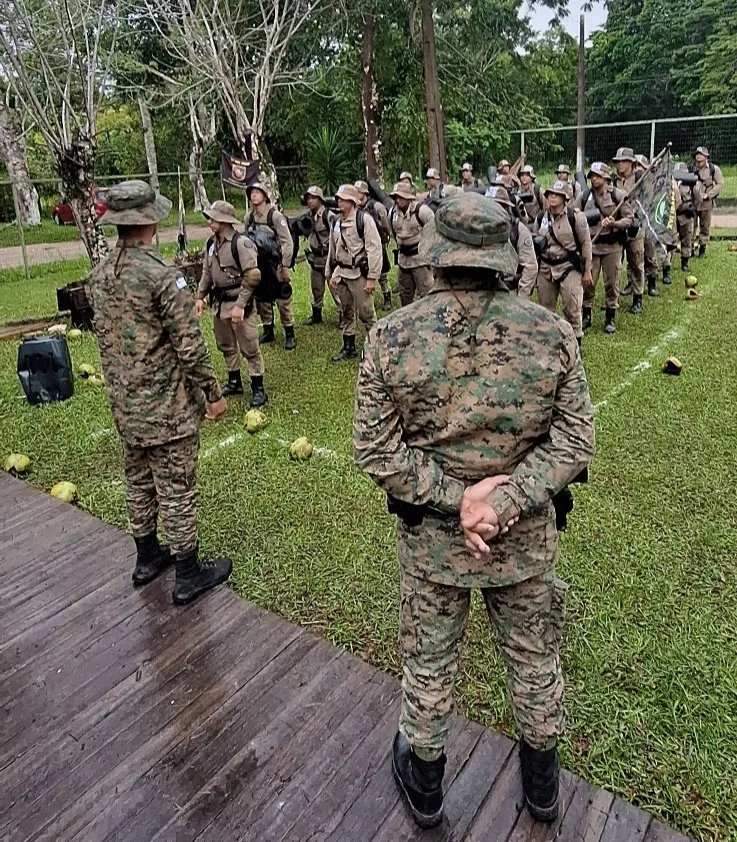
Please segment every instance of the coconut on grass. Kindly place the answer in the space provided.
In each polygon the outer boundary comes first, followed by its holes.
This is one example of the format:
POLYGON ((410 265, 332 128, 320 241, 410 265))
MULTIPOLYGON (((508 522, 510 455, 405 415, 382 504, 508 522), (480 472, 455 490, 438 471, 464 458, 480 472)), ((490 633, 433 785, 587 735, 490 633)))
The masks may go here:
POLYGON ((247 411, 244 422, 247 432, 253 434, 264 428, 268 423, 268 418, 264 413, 255 409, 247 411))
POLYGON ((29 469, 32 462, 27 455, 18 453, 11 453, 6 459, 4 465, 5 471, 15 476, 26 473, 29 469))
POLYGON ((305 437, 299 437, 291 444, 290 451, 290 458, 297 461, 305 461, 309 459, 313 452, 313 444, 305 437))
POLYGON ((53 486, 50 492, 51 496, 64 502, 70 504, 72 504, 76 502, 78 498, 77 488, 73 483, 66 481, 62 481, 53 486))

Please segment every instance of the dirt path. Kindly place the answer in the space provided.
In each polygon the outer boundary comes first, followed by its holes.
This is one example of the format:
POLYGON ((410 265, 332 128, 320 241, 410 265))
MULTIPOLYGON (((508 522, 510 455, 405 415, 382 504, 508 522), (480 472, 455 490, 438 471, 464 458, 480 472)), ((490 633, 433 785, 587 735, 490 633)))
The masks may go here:
MULTIPOLYGON (((75 259, 87 255, 82 240, 75 241, 28 245, 27 250, 29 264, 33 266, 60 261, 75 259)), ((22 251, 20 247, 0 248, 0 270, 18 267, 23 265, 22 251)), ((187 231, 189 240, 206 240, 210 233, 209 228, 202 226, 188 226, 187 231)), ((159 231, 159 242, 164 243, 171 243, 176 242, 178 232, 177 228, 166 228, 159 231)), ((112 246, 115 242, 114 238, 107 240, 112 246)))

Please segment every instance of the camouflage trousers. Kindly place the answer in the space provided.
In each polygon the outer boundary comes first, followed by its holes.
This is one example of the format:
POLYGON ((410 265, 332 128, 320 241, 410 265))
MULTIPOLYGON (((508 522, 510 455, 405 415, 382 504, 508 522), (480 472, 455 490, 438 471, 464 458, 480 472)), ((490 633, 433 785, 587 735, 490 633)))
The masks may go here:
POLYGON ((126 483, 126 499, 133 537, 144 537, 157 531, 158 519, 160 513, 163 530, 172 552, 177 555, 189 552, 197 546, 197 506, 196 473, 199 438, 195 435, 164 444, 150 447, 139 447, 123 442, 123 458, 126 483))
POLYGON ((263 326, 272 326, 274 323, 274 304, 276 304, 280 317, 281 322, 283 327, 289 327, 294 325, 293 304, 293 300, 291 296, 287 299, 278 299, 274 302, 262 301, 257 301, 257 311, 263 326))
POLYGON ((645 282, 645 237, 639 237, 635 239, 628 240, 625 246, 625 251, 627 263, 627 277, 628 283, 632 288, 633 294, 640 295, 644 294, 645 282))
MULTIPOLYGON (((566 586, 551 569, 543 574, 512 585, 481 589, 489 618, 506 665, 508 691, 520 733, 531 746, 541 748, 550 747, 564 730, 564 685, 559 652, 563 626, 566 586)), ((416 577, 403 570, 400 627, 400 641, 403 652, 402 702, 399 727, 412 746, 428 750, 441 750, 446 742, 453 705, 453 692, 470 604, 471 590, 440 584, 416 577)))
POLYGON ((398 281, 400 300, 402 306, 407 306, 413 302, 416 294, 421 298, 428 294, 432 286, 433 280, 432 271, 428 265, 411 268, 398 267, 398 281))

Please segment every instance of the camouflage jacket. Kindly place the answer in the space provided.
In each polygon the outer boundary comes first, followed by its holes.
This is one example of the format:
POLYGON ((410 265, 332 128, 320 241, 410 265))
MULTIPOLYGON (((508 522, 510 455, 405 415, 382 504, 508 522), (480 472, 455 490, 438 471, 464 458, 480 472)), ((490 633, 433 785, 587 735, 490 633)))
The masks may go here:
POLYGON ((501 290, 481 289, 471 281, 454 280, 452 292, 446 280, 438 278, 430 295, 382 319, 368 336, 358 378, 354 425, 355 462, 387 493, 404 502, 432 507, 422 527, 398 527, 407 531, 425 528, 442 531, 446 539, 414 557, 413 572, 439 582, 464 587, 510 584, 538 574, 555 564, 557 541, 551 498, 587 466, 594 454, 594 422, 587 383, 573 331, 563 319, 528 300, 501 290), (503 522, 519 514, 521 519, 508 534, 494 541, 491 555, 476 561, 465 547, 458 514, 465 487, 496 474, 511 474, 509 483, 495 490, 489 501, 503 522))
POLYGON ((205 403, 220 400, 221 393, 195 313, 193 297, 180 273, 166 264, 153 246, 130 245, 122 249, 119 243, 110 255, 92 271, 87 280, 87 289, 94 311, 94 322, 112 412, 121 437, 132 446, 154 446, 195 434, 204 415, 205 403))

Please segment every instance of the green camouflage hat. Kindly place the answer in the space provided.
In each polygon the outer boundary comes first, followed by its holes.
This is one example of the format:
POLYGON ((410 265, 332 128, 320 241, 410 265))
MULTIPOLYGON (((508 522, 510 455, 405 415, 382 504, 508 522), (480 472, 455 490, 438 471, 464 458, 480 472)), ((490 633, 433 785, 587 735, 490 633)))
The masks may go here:
POLYGON ((100 220, 100 224, 125 225, 135 226, 155 224, 167 216, 172 206, 172 201, 156 193, 148 183, 140 180, 130 180, 111 187, 107 192, 107 210, 100 220))
POLYGON ((420 244, 420 254, 432 267, 475 267, 493 270, 509 275, 516 274, 518 261, 517 254, 509 241, 510 223, 508 214, 497 202, 489 200, 476 193, 471 192, 451 197, 441 203, 433 219, 429 220, 423 227, 420 244))

